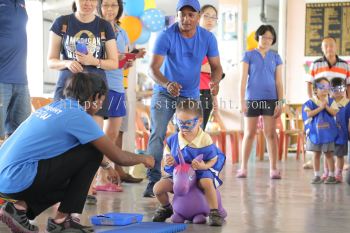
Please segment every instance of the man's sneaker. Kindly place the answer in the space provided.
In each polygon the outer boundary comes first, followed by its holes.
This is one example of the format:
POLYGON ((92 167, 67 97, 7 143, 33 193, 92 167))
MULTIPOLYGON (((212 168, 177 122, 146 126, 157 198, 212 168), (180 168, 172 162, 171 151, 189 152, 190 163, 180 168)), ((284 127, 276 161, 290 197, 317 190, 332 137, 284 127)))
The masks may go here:
POLYGON ((316 176, 312 179, 311 184, 319 184, 323 183, 323 180, 319 177, 321 176, 316 176))
POLYGON ((12 232, 31 233, 38 233, 39 231, 38 227, 34 225, 30 224, 30 223, 25 211, 21 210, 17 210, 14 206, 14 204, 10 202, 7 202, 1 207, 0 212, 0 220, 10 228, 12 232))
POLYGON ((328 176, 326 180, 323 182, 326 184, 337 184, 338 183, 334 176, 328 176))
POLYGON ((48 219, 48 221, 46 231, 48 233, 60 233, 58 232, 67 233, 90 233, 94 232, 94 229, 92 227, 86 226, 81 225, 78 220, 70 216, 68 216, 65 221, 59 224, 54 222, 55 221, 51 218, 48 219))
POLYGON ((170 218, 172 216, 173 212, 172 206, 170 204, 169 207, 164 207, 160 206, 156 211, 156 212, 152 219, 153 222, 165 222, 167 218, 170 218))
POLYGON ((324 182, 328 177, 328 172, 324 172, 321 177, 321 178, 324 182))
POLYGON ((223 218, 220 215, 217 209, 212 209, 211 211, 210 209, 209 218, 209 225, 212 226, 222 226, 223 222, 223 218))
POLYGON ((342 173, 339 173, 339 174, 335 176, 335 178, 338 183, 342 183, 343 182, 343 178, 342 173))
POLYGON ((153 188, 155 184, 155 182, 151 181, 147 184, 147 186, 143 194, 143 197, 154 198, 155 196, 153 192, 153 188))

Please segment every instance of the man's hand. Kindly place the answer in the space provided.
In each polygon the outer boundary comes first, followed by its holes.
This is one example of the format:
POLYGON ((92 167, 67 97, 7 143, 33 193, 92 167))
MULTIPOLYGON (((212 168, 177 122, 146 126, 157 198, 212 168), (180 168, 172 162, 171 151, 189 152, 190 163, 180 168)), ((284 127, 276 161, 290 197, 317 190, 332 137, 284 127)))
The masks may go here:
POLYGON ((209 84, 210 90, 212 95, 215 96, 218 94, 219 90, 219 83, 209 82, 209 84))
POLYGON ((155 165, 155 161, 153 156, 149 155, 142 155, 144 158, 143 164, 144 164, 146 168, 153 168, 155 165))
POLYGON ((167 84, 166 89, 167 87, 168 94, 169 92, 172 96, 177 97, 180 95, 180 91, 182 87, 179 83, 175 82, 169 82, 171 83, 167 84))

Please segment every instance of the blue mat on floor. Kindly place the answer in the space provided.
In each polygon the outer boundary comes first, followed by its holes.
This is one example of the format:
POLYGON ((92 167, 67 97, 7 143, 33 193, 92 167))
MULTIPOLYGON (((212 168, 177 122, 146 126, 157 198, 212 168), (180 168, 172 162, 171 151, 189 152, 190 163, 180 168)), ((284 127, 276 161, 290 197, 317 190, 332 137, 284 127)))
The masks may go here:
POLYGON ((102 233, 116 233, 120 232, 127 233, 172 233, 181 232, 185 230, 186 230, 187 226, 186 224, 177 224, 167 223, 147 222, 140 222, 142 223, 138 223, 120 227, 117 227, 114 229, 101 232, 102 233))

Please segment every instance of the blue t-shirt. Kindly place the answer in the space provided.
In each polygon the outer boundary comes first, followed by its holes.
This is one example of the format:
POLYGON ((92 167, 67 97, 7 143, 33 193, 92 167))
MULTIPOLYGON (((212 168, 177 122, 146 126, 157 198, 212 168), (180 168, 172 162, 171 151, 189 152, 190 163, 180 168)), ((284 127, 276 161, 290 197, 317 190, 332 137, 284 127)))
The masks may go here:
MULTIPOLYGON (((306 135, 312 143, 317 145, 330 143, 335 142, 338 133, 338 129, 336 124, 335 117, 328 113, 326 109, 324 109, 316 115, 312 117, 307 117, 307 112, 317 109, 320 105, 318 99, 312 98, 303 104, 302 109, 302 117, 304 124, 304 128, 306 135)), ((335 110, 339 110, 335 102, 332 98, 328 98, 328 106, 335 110)))
MULTIPOLYGON (((123 69, 118 69, 114 70, 111 70, 105 71, 107 79, 109 89, 120 93, 124 93, 125 91, 123 81, 123 69)), ((117 44, 117 48, 119 53, 126 53, 126 47, 130 44, 128 36, 126 32, 120 26, 116 25, 117 30, 115 33, 116 42, 117 44)))
POLYGON ((37 173, 38 161, 53 158, 81 144, 85 144, 104 136, 103 132, 89 114, 87 114, 77 101, 70 99, 66 99, 51 104, 39 109, 30 116, 27 120, 23 122, 8 140, 4 143, 0 149, 0 193, 16 193, 24 190, 30 186, 33 182, 37 173))
MULTIPOLYGON (((63 37, 63 47, 62 56, 64 60, 75 60, 76 42, 85 43, 87 47, 89 52, 93 54, 94 57, 101 59, 103 58, 105 53, 101 37, 101 28, 105 33, 106 41, 108 41, 115 38, 114 32, 111 24, 103 19, 97 16, 95 18, 92 22, 88 23, 83 23, 78 20, 73 13, 68 16, 68 21, 67 30, 63 37)), ((59 16, 54 22, 50 30, 56 34, 62 37, 62 25, 64 22, 65 16, 59 16)), ((59 71, 59 80, 56 86, 63 87, 67 78, 73 74, 67 69, 59 71)), ((93 73, 97 73, 104 77, 106 73, 101 69, 99 69, 94 66, 86 66, 83 70, 93 73)))
POLYGON ((335 140, 335 144, 338 145, 344 145, 348 143, 348 136, 349 138, 348 128, 350 113, 350 103, 348 99, 344 98, 338 103, 339 111, 336 116, 336 123, 338 128, 338 132, 337 136, 335 140))
POLYGON ((248 77, 245 96, 245 100, 277 100, 277 93, 275 75, 276 70, 277 66, 282 65, 282 60, 278 54, 270 50, 266 54, 264 59, 257 49, 249 51, 245 52, 244 56, 242 61, 249 65, 248 73, 248 77))
MULTIPOLYGON (((205 56, 210 57, 215 57, 219 56, 217 41, 214 35, 205 29, 197 26, 195 35, 191 38, 185 38, 180 34, 178 23, 174 23, 171 27, 160 34, 155 43, 153 51, 154 54, 163 56, 165 57, 164 62, 160 70, 165 77, 170 81, 178 82, 182 87, 179 96, 198 99, 199 97, 199 90, 200 74, 202 62, 205 56)), ((155 83, 154 91, 167 92, 165 88, 155 83)))
POLYGON ((26 66, 27 55, 27 43, 26 26, 28 19, 25 7, 25 0, 0 0, 0 83, 19 84, 28 84, 26 66))

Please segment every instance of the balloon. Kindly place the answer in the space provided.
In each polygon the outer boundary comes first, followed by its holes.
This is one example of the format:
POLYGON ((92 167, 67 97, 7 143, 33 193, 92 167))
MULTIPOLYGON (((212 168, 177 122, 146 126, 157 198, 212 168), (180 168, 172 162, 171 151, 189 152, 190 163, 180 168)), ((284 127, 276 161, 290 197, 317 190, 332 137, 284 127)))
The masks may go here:
POLYGON ((141 19, 145 27, 152 32, 154 32, 159 31, 163 29, 165 25, 165 17, 163 13, 160 10, 152 8, 152 9, 145 10, 143 14, 141 15, 141 19))
POLYGON ((121 21, 121 26, 127 33, 131 44, 135 42, 139 37, 141 35, 142 29, 142 23, 139 19, 139 18, 132 16, 125 16, 121 18, 120 23, 121 21))
POLYGON ((123 0, 125 1, 124 10, 126 14, 126 15, 139 17, 143 13, 144 9, 144 0, 123 0))
POLYGON ((156 5, 155 0, 145 0, 145 6, 144 10, 146 10, 152 8, 156 8, 156 5))
POLYGON ((147 27, 143 27, 142 30, 141 34, 137 40, 134 42, 137 44, 145 44, 149 39, 151 35, 151 32, 147 29, 145 28, 147 27))
POLYGON ((250 33, 247 38, 247 48, 245 49, 249 50, 247 51, 252 50, 258 47, 258 43, 255 39, 255 31, 254 31, 250 33))

